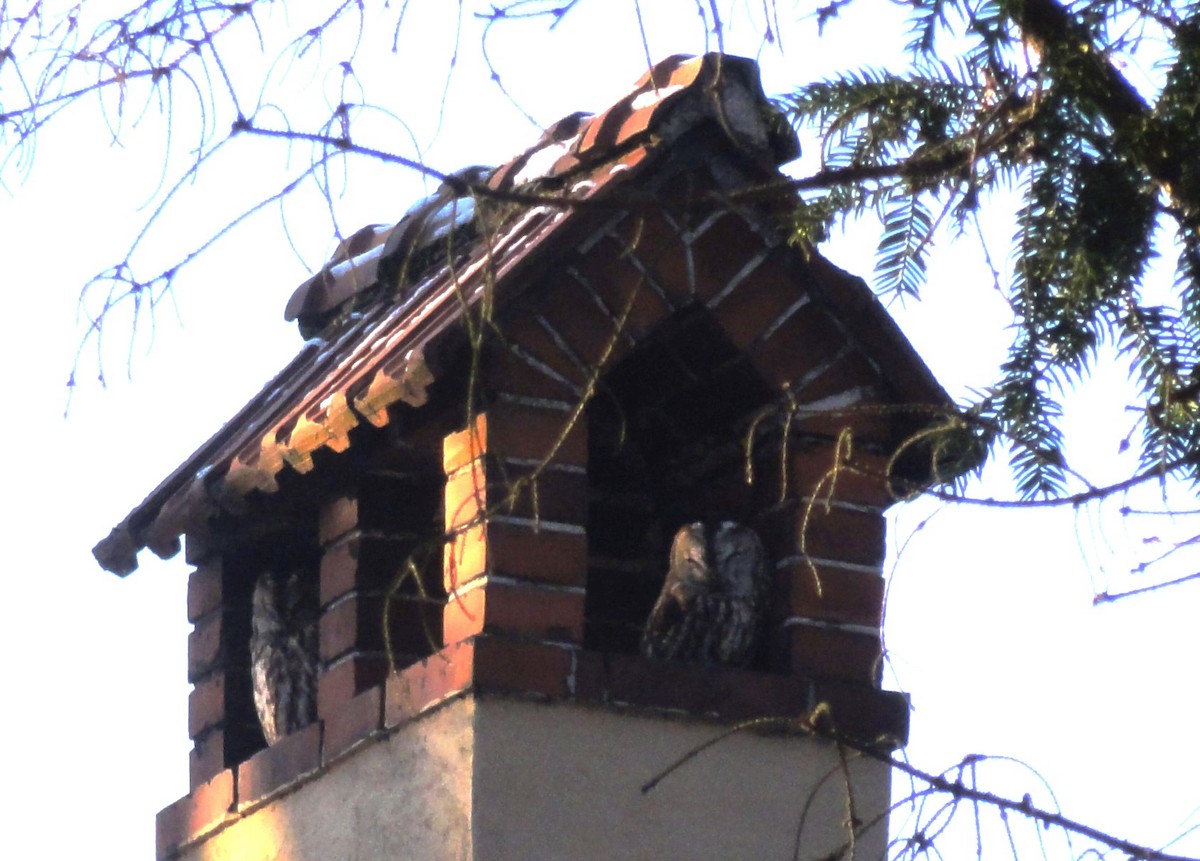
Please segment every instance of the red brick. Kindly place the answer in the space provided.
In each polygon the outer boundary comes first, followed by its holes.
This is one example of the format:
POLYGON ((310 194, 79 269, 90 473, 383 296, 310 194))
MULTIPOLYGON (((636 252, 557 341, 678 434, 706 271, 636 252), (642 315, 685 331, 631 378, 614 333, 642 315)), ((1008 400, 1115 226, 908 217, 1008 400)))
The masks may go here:
POLYGON ((574 416, 566 411, 502 402, 493 405, 487 415, 487 450, 494 457, 529 461, 584 466, 587 462, 587 428, 585 415, 574 416))
POLYGON ((189 576, 187 598, 187 617, 189 622, 195 622, 205 615, 221 606, 223 598, 222 585, 222 564, 218 558, 199 565, 189 576))
POLYGON ((359 520, 358 503, 357 499, 346 497, 341 497, 327 502, 321 507, 318 517, 318 541, 323 546, 357 528, 359 520))
POLYGON ((793 383, 809 371, 836 354, 847 345, 847 336, 828 314, 813 303, 809 303, 787 319, 764 341, 754 344, 747 353, 752 363, 765 380, 779 388, 793 383))
POLYGON ((454 537, 443 547, 443 587, 447 593, 460 589, 471 580, 486 573, 488 564, 486 531, 482 524, 452 533, 454 537))
POLYGON ((887 441, 891 438, 894 421, 900 414, 895 408, 883 402, 881 381, 878 373, 858 351, 843 356, 835 363, 801 386, 793 385, 793 394, 798 406, 793 419, 796 430, 807 433, 819 433, 835 438, 848 429, 857 440, 887 441), (856 389, 859 400, 836 407, 811 406, 829 400, 840 400, 854 396, 856 389))
POLYGON ((573 650, 539 643, 506 639, 492 636, 479 636, 474 642, 474 678, 477 689, 489 692, 534 694, 554 699, 564 699, 568 693, 568 680, 571 674, 573 650))
POLYGON ((826 500, 882 510, 896 501, 885 478, 886 458, 864 454, 861 449, 855 448, 851 460, 845 461, 845 449, 839 451, 833 442, 793 441, 786 456, 786 488, 783 483, 784 474, 778 449, 761 446, 755 452, 754 493, 761 509, 777 506, 785 489, 787 499, 792 501, 815 499, 822 506, 826 500))
MULTIPOLYGON (((585 263, 576 268, 578 273, 619 320, 625 314, 624 331, 635 341, 639 341, 648 335, 656 325, 669 316, 673 310, 649 282, 647 275, 640 270, 626 257, 620 254, 609 257, 592 254, 585 263)), ((600 244, 611 246, 613 239, 600 244)))
POLYGON ((350 651, 356 650, 359 646, 359 622, 356 610, 357 596, 351 595, 343 597, 336 606, 326 609, 319 618, 319 657, 324 662, 329 662, 350 651))
POLYGON ((188 639, 188 681, 194 683, 222 665, 224 658, 221 637, 222 619, 220 614, 214 614, 195 626, 188 639))
POLYGON ((526 338, 511 348, 498 344, 485 363, 485 381, 492 390, 525 397, 574 402, 578 399, 585 381, 581 372, 556 350, 548 335, 540 327, 536 330, 530 329, 540 339, 533 344, 526 338))
POLYGON ((882 458, 871 458, 855 452, 850 462, 837 463, 835 448, 830 446, 791 452, 788 460, 792 496, 817 499, 822 502, 826 500, 882 508, 888 506, 896 501, 888 486, 886 478, 886 460, 882 458))
POLYGON ((383 685, 379 684, 367 689, 344 703, 324 719, 323 764, 329 764, 357 744, 381 732, 383 727, 383 685))
POLYGON ((551 369, 571 385, 573 398, 583 391, 589 379, 588 370, 562 349, 561 345, 535 316, 535 309, 526 306, 509 311, 499 326, 507 342, 516 346, 528 355, 551 369))
MULTIPOLYGON (((803 712, 807 703, 807 688, 788 676, 742 669, 652 660, 633 655, 605 655, 604 682, 604 698, 610 701, 724 720, 739 720, 778 716, 788 718, 803 712)), ((586 683, 581 669, 577 691, 580 699, 594 700, 597 672, 591 667, 586 683)))
POLYGON ((271 746, 260 751, 237 768, 237 803, 239 811, 257 805, 279 791, 285 789, 303 777, 317 770, 321 764, 321 722, 315 722, 281 739, 271 746))
POLYGON ((191 793, 160 811, 156 819, 156 858, 163 859, 169 857, 180 847, 196 839, 221 824, 229 814, 234 804, 234 778, 232 770, 225 770, 206 783, 194 788, 191 793))
POLYGON ((189 738, 195 739, 207 730, 222 724, 225 719, 226 702, 225 697, 225 673, 218 673, 205 680, 197 683, 189 694, 188 709, 188 730, 189 738))
POLYGON ((652 199, 647 199, 637 204, 630 202, 625 217, 609 229, 607 237, 594 245, 588 252, 588 256, 598 256, 601 261, 610 260, 615 256, 634 251, 647 255, 682 246, 682 238, 673 223, 688 228, 688 219, 698 213, 693 185, 694 176, 688 176, 668 192, 665 187, 658 189, 652 199), (604 243, 615 243, 614 247, 604 247, 604 243))
POLYGON ((484 630, 485 595, 484 585, 477 585, 459 594, 453 594, 449 596, 443 611, 443 633, 444 641, 447 645, 469 639, 484 630))
POLYGON ((562 410, 542 408, 509 402, 496 403, 486 414, 477 414, 473 427, 448 435, 443 443, 443 470, 449 476, 486 452, 498 458, 554 463, 585 466, 587 455, 586 419, 581 415, 573 423, 571 414, 562 410))
POLYGON ((384 724, 389 729, 414 718, 427 708, 469 688, 472 684, 474 645, 472 640, 449 645, 426 659, 390 676, 385 687, 384 724))
POLYGON ((861 351, 855 349, 843 354, 825 369, 810 378, 792 380, 792 393, 799 402, 816 401, 840 394, 848 389, 859 387, 879 387, 881 380, 880 372, 872 365, 861 351))
POLYGON ((383 651, 387 646, 384 633, 386 595, 393 595, 389 615, 393 639, 398 637, 406 642, 393 646, 399 651, 413 651, 423 655, 440 644, 440 607, 441 583, 425 584, 426 592, 415 586, 393 589, 398 564, 394 543, 375 539, 356 539, 338 547, 362 546, 354 565, 355 553, 349 549, 335 554, 335 547, 326 552, 327 565, 323 569, 323 598, 334 600, 322 614, 319 624, 320 657, 324 662, 331 662, 350 651, 383 651), (432 602, 437 605, 423 610, 416 616, 409 612, 408 604, 426 604, 432 602), (416 633, 410 636, 404 625, 412 625, 416 633), (432 593, 428 598, 420 596, 432 593))
POLYGON ((810 505, 800 502, 778 508, 757 518, 755 526, 777 560, 803 552, 812 557, 875 567, 882 563, 886 550, 886 522, 880 513, 832 506, 827 510, 822 501, 810 505))
POLYGON ((808 275, 819 288, 834 314, 844 320, 857 320, 861 322, 856 331, 857 338, 863 349, 888 369, 890 378, 897 392, 920 392, 919 399, 930 398, 933 404, 943 403, 943 397, 929 393, 928 379, 918 367, 921 363, 913 361, 910 347, 901 346, 890 335, 886 312, 862 279, 854 276, 835 266, 818 254, 810 254, 807 264, 808 275))
POLYGON ((587 535, 582 531, 564 531, 547 524, 497 522, 493 520, 484 527, 473 527, 460 534, 446 546, 444 553, 444 585, 448 593, 461 589, 474 578, 489 573, 525 580, 569 586, 584 586, 586 578, 587 535))
POLYGON ((537 520, 584 525, 588 522, 589 486, 586 472, 562 470, 553 467, 536 470, 509 464, 504 470, 509 483, 502 501, 501 514, 537 520))
POLYGON ((790 626, 792 642, 792 669, 794 675, 847 680, 878 687, 882 676, 882 655, 880 637, 829 628, 799 624, 790 626))
POLYGON ((743 351, 763 335, 807 294, 778 260, 783 251, 777 250, 764 261, 713 309, 714 318, 724 330, 730 341, 743 351))
POLYGON ((817 504, 809 507, 806 519, 802 508, 798 525, 800 532, 798 546, 810 556, 874 567, 882 565, 886 552, 886 521, 880 513, 832 507, 827 512, 823 505, 817 504))
POLYGON ((324 719, 334 714, 344 704, 361 692, 382 682, 387 675, 389 668, 386 656, 375 654, 356 654, 342 660, 319 676, 318 683, 318 716, 324 719))
POLYGON ((857 447, 876 445, 890 441, 892 417, 872 394, 860 390, 853 391, 851 385, 840 388, 829 400, 806 400, 798 405, 792 420, 792 427, 795 432, 824 437, 832 440, 846 437, 857 447))
POLYGON ((582 643, 584 616, 584 593, 578 592, 489 581, 486 586, 485 619, 484 632, 503 633, 536 639, 557 642, 582 643))
MULTIPOLYGON (((693 286, 690 279, 692 273, 687 264, 686 252, 679 236, 662 215, 650 210, 644 210, 625 219, 616 229, 616 236, 597 244, 588 254, 589 262, 595 260, 600 268, 633 254, 643 264, 676 307, 686 306, 694 299, 693 286)), ((676 212, 676 220, 680 222, 687 220, 676 212)))
POLYGON ((445 606, 444 629, 447 642, 456 642, 481 632, 510 634, 521 637, 558 642, 581 643, 583 634, 584 593, 499 582, 489 579, 483 586, 472 588, 460 597, 451 596, 445 606))
POLYGON ((588 521, 588 484, 585 472, 498 462, 486 456, 448 476, 445 491, 446 526, 450 529, 474 524, 484 510, 505 516, 581 525, 588 521))
POLYGON ((189 532, 185 535, 184 550, 185 562, 190 565, 198 565, 218 557, 216 544, 207 533, 195 532, 189 532))
POLYGON ((819 681, 814 686, 814 701, 822 704, 829 712, 831 725, 839 734, 888 752, 901 748, 908 742, 910 704, 907 695, 895 692, 878 690, 851 683, 832 681, 819 681))
POLYGON ((380 594, 350 594, 322 614, 319 625, 320 658, 326 663, 331 662, 350 651, 383 651, 386 645, 383 633, 384 613, 384 596, 380 594))
POLYGON ((358 562, 360 541, 356 538, 327 548, 323 553, 320 564, 320 603, 324 606, 354 589, 357 584, 358 574, 358 562))
POLYGON ((465 466, 448 475, 445 486, 444 495, 445 528, 451 530, 480 523, 481 513, 496 504, 489 498, 489 489, 495 493, 502 493, 504 488, 497 486, 489 487, 488 474, 489 470, 483 457, 472 460, 465 466))
POLYGON ((448 476, 482 455, 487 451, 487 421, 484 413, 477 413, 470 425, 462 430, 447 435, 443 442, 443 470, 448 476))
POLYGON ((532 524, 499 523, 492 521, 487 526, 487 544, 488 566, 490 573, 524 580, 568 586, 585 586, 587 571, 587 537, 584 531, 562 531, 547 527, 537 528, 532 524))
POLYGON ((606 696, 618 702, 644 707, 674 710, 691 714, 714 714, 713 710, 729 698, 728 672, 719 668, 679 662, 649 660, 636 655, 613 655, 607 663, 605 678, 606 696))
POLYGON ((723 290, 751 257, 763 248, 763 242, 738 215, 730 211, 709 227, 705 233, 691 245, 696 273, 696 288, 697 298, 706 303, 723 290))
POLYGON ((791 615, 823 621, 877 627, 882 624, 885 581, 880 575, 826 566, 817 566, 815 578, 812 568, 802 562, 797 562, 784 569, 790 579, 789 602, 791 615))
POLYGON ((208 782, 225 768, 225 735, 223 729, 212 729, 194 739, 194 747, 189 753, 189 786, 194 788, 208 782))
POLYGON ((539 310, 542 317, 590 373, 602 372, 620 360, 630 346, 627 333, 616 331, 616 321, 601 309, 579 283, 565 273, 559 273, 539 298, 539 310))

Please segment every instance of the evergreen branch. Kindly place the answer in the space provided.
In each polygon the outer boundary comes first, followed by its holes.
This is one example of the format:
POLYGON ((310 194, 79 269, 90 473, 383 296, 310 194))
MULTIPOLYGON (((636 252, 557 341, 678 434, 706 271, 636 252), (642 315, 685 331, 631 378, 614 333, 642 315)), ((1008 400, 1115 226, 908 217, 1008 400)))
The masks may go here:
POLYGON ((969 151, 947 148, 935 152, 921 151, 901 160, 878 164, 855 164, 839 167, 826 167, 806 177, 796 178, 784 178, 734 192, 732 196, 739 200, 755 200, 779 196, 792 191, 822 190, 851 186, 889 179, 926 180, 963 170, 971 164, 974 154, 969 151))
POLYGON ((1129 144, 1128 151, 1137 158, 1139 164, 1169 196, 1177 207, 1195 219, 1200 211, 1200 200, 1178 200, 1181 170, 1188 154, 1176 152, 1144 99, 1095 44, 1087 31, 1058 0, 1007 0, 1004 8, 1032 46, 1042 55, 1050 68, 1068 78, 1080 94, 1092 102, 1119 138, 1129 144))
MULTIPOLYGON (((1000 508, 1025 509, 1071 507, 1076 508, 1132 489, 1151 480, 1159 480, 1165 475, 1196 464, 1196 455, 1179 458, 1168 463, 1144 469, 1125 479, 1105 485, 1092 487, 1076 493, 1041 499, 1002 499, 965 496, 942 490, 936 487, 913 486, 912 491, 926 494, 946 502, 961 503, 1000 508)), ((890 480, 898 481, 893 475, 890 480)), ((879 478, 889 478, 880 474, 879 478)))

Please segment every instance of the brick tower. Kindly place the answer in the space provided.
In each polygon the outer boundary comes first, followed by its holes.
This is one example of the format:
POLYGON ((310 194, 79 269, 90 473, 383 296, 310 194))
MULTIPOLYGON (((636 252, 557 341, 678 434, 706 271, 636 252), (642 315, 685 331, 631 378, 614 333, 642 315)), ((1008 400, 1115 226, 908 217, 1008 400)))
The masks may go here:
POLYGON ((309 339, 295 360, 95 548, 102 566, 121 575, 133 570, 140 548, 171 557, 185 536, 189 564, 191 793, 158 814, 158 857, 332 859, 791 858, 799 827, 800 858, 883 858, 890 787, 887 768, 803 732, 804 716, 818 713, 842 736, 887 750, 905 743, 907 698, 880 689, 885 509, 896 497, 941 478, 930 441, 956 427, 950 401, 864 284, 788 238, 781 219, 794 197, 778 167, 798 154, 795 138, 764 96, 752 61, 718 55, 666 59, 602 114, 568 116, 504 166, 458 173, 393 226, 360 230, 287 306, 309 339), (748 667, 652 660, 639 654, 639 633, 664 581, 671 538, 680 524, 726 520, 750 526, 762 540, 772 573, 764 636, 748 667), (315 719, 268 747, 250 695, 251 593, 261 570, 282 565, 310 583, 318 631, 315 719), (741 731, 695 756, 646 794, 642 785, 727 727, 770 716, 769 732, 741 731))

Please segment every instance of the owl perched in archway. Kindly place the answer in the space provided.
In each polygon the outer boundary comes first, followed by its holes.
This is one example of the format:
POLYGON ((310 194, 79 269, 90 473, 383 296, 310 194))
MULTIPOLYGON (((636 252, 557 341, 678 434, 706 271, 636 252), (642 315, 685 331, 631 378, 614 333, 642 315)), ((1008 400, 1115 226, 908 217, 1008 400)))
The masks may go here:
POLYGON ((252 601, 250 652, 254 704, 264 737, 269 744, 312 722, 316 718, 317 635, 315 599, 306 593, 305 579, 298 571, 285 575, 269 570, 262 573, 255 584, 252 601))
POLYGON ((670 554, 670 567, 661 592, 646 623, 641 640, 641 653, 647 657, 743 667, 753 658, 762 632, 770 588, 770 574, 762 543, 754 530, 730 520, 715 525, 697 522, 683 526, 675 535, 670 554))

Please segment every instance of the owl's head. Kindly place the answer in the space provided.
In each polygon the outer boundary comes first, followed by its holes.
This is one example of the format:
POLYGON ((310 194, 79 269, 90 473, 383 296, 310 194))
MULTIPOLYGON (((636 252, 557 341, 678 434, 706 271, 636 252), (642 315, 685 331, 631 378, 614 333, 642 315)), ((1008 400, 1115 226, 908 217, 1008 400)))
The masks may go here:
POLYGON ((279 631, 294 626, 306 613, 304 583, 300 572, 293 570, 285 574, 273 569, 267 569, 257 578, 252 597, 252 625, 255 631, 260 634, 279 631))
POLYGON ((719 588, 725 594, 734 598, 757 599, 761 593, 766 564, 764 547, 756 532, 747 526, 731 521, 722 521, 717 527, 708 546, 713 557, 711 565, 719 582, 719 588))
POLYGON ((270 571, 264 571, 258 578, 255 584, 252 597, 252 626, 256 634, 265 634, 282 630, 283 624, 279 604, 279 577, 270 571))
POLYGON ((684 525, 678 530, 672 544, 666 590, 680 605, 686 605, 696 596, 713 590, 714 585, 709 556, 706 526, 699 521, 684 525))

